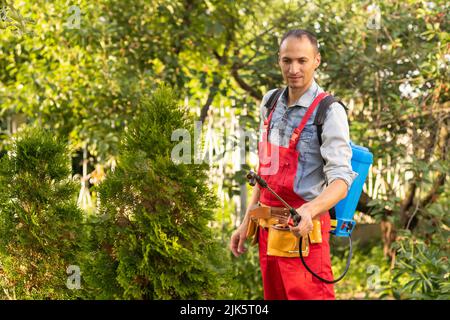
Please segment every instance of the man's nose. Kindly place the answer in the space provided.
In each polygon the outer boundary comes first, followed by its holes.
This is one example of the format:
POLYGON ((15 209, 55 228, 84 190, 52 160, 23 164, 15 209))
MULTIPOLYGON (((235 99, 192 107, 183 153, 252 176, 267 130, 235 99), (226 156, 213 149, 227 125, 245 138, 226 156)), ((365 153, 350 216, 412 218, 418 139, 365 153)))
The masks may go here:
POLYGON ((289 73, 292 74, 296 74, 300 72, 300 64, 295 62, 291 63, 291 64, 289 68, 289 73))

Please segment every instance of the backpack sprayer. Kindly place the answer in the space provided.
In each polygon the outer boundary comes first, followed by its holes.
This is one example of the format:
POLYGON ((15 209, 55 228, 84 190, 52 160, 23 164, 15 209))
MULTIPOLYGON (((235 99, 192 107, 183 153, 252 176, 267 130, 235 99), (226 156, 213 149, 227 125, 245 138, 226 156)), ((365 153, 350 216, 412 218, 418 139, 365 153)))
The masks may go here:
MULTIPOLYGON (((363 187, 365 181, 370 167, 373 162, 373 155, 367 148, 350 143, 352 150, 352 157, 351 161, 352 169, 359 174, 353 182, 351 187, 346 197, 339 202, 333 209, 336 214, 331 216, 331 229, 330 233, 339 237, 348 237, 349 241, 349 254, 344 272, 336 279, 331 280, 322 278, 309 268, 305 262, 301 251, 302 245, 302 237, 300 237, 299 252, 300 259, 307 270, 318 279, 326 283, 335 283, 341 280, 346 274, 349 268, 352 256, 352 245, 351 234, 356 224, 353 218, 363 187)), ((288 224, 292 226, 297 226, 301 219, 296 210, 271 189, 267 182, 253 171, 251 171, 247 174, 247 178, 251 186, 255 186, 256 182, 263 188, 265 188, 281 201, 288 210, 289 208, 290 216, 288 224)))

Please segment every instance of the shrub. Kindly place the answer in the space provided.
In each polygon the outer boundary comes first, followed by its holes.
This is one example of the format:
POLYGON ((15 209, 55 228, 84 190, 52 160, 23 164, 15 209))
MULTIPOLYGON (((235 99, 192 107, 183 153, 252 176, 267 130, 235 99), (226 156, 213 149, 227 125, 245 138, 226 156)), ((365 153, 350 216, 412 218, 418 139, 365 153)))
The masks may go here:
POLYGON ((58 299, 76 297, 77 291, 70 291, 66 285, 68 280, 67 267, 72 264, 76 265, 80 236, 80 227, 83 217, 76 204, 77 185, 70 179, 70 159, 65 142, 57 140, 51 133, 37 128, 28 128, 17 135, 12 142, 8 154, 0 158, 0 285, 6 298, 33 299, 58 299))
POLYGON ((220 297, 225 287, 224 279, 223 257, 227 254, 216 239, 208 224, 212 219, 216 200, 207 184, 207 164, 175 164, 171 158, 171 151, 178 142, 171 141, 172 132, 177 129, 188 129, 192 137, 193 127, 184 110, 177 106, 175 92, 165 87, 161 87, 152 95, 141 99, 139 115, 124 134, 119 151, 118 164, 114 172, 109 174, 99 188, 101 206, 99 216, 93 217, 89 229, 90 239, 90 252, 83 267, 88 294, 97 298, 154 299, 208 299, 220 297))

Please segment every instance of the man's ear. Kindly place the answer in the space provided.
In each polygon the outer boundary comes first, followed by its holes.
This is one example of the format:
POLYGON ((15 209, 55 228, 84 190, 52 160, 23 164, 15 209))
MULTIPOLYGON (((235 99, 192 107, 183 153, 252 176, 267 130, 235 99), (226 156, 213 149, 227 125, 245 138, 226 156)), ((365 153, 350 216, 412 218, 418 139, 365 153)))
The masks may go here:
POLYGON ((317 53, 315 57, 315 69, 316 69, 320 66, 321 62, 321 57, 320 53, 317 53))

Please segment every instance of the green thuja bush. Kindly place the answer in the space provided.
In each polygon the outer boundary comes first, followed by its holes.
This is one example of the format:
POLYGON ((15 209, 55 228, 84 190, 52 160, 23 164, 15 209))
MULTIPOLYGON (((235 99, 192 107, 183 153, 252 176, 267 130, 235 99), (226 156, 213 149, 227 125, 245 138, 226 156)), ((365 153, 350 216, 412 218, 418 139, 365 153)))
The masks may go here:
POLYGON ((36 128, 29 128, 16 135, 10 145, 8 153, 0 159, 0 288, 0 298, 21 299, 64 299, 76 297, 77 290, 69 290, 67 285, 69 276, 66 271, 70 265, 77 265, 77 257, 80 240, 80 228, 83 218, 82 213, 76 205, 77 186, 71 179, 70 157, 65 142, 59 141, 49 132, 36 128))
MULTIPOLYGON (((193 122, 188 117, 186 111, 179 107, 174 93, 166 87, 160 87, 153 95, 142 98, 139 113, 124 134, 119 150, 118 165, 99 186, 100 206, 99 213, 91 217, 88 230, 87 254, 82 268, 85 289, 89 297, 103 299, 204 299, 220 298, 226 290, 226 276, 224 266, 229 255, 216 238, 209 224, 213 218, 213 210, 216 205, 216 199, 207 185, 207 164, 175 163, 171 158, 172 150, 180 141, 172 141, 172 133, 178 129, 186 129, 193 138, 193 122)), ((188 141, 187 146, 193 147, 193 141, 188 141)))

